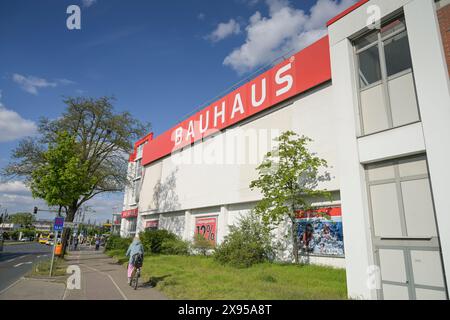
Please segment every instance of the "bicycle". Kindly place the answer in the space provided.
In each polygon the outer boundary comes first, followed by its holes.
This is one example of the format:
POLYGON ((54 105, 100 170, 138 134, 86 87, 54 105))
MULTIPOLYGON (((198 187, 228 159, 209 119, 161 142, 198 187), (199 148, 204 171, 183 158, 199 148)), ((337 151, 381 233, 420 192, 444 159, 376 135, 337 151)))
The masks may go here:
POLYGON ((134 288, 134 290, 136 290, 138 285, 138 280, 140 276, 141 270, 141 268, 143 264, 143 254, 134 254, 132 260, 134 268, 131 279, 130 284, 130 286, 134 288))
POLYGON ((130 282, 130 286, 136 290, 137 290, 138 284, 138 279, 140 278, 141 268, 139 267, 135 267, 135 269, 133 273, 133 275, 130 282))

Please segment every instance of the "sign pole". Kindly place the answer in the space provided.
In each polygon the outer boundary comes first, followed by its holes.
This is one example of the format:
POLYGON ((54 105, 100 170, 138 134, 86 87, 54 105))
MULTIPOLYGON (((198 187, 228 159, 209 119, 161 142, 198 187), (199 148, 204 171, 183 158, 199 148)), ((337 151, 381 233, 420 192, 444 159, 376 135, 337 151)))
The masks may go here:
POLYGON ((57 243, 59 232, 60 230, 61 232, 63 231, 64 223, 64 218, 60 217, 60 213, 55 219, 54 224, 54 228, 53 228, 55 233, 54 238, 53 250, 52 255, 50 270, 50 278, 52 275, 55 254, 57 243))
POLYGON ((55 253, 57 240, 59 232, 57 230, 54 238, 54 242, 52 256, 50 269, 50 273, 49 276, 52 277, 53 266, 54 262, 55 253))

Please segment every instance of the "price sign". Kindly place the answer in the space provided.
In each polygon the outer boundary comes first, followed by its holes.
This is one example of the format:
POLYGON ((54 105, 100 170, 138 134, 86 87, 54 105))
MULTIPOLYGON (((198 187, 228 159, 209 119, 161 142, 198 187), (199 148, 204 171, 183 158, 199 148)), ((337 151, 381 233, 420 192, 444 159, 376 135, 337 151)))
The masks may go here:
POLYGON ((218 217, 204 217, 200 218, 197 218, 196 221, 195 235, 199 234, 201 235, 206 239, 210 241, 215 244, 216 242, 217 219, 217 218, 218 217))
POLYGON ((64 226, 64 218, 60 217, 56 217, 54 221, 54 231, 62 231, 64 226))

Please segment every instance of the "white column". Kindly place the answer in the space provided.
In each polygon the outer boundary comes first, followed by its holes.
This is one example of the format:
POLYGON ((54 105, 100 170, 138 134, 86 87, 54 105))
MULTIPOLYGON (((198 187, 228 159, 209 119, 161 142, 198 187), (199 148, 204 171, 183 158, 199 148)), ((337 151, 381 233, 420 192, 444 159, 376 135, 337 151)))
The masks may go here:
POLYGON ((228 210, 227 206, 221 206, 220 211, 220 213, 218 221, 217 243, 218 244, 222 242, 224 238, 228 233, 228 210))
POLYGON ((409 38, 419 106, 422 120, 430 174, 438 227, 442 250, 443 260, 447 283, 447 288, 450 287, 450 216, 448 199, 449 195, 450 173, 450 88, 447 68, 434 2, 430 0, 414 0, 407 4, 404 9, 409 38))
POLYGON ((338 166, 339 170, 343 225, 348 293, 351 298, 360 299, 376 299, 376 290, 371 290, 367 285, 367 271, 369 266, 373 264, 373 253, 368 215, 368 206, 363 168, 359 160, 358 145, 356 136, 357 132, 357 100, 356 85, 354 80, 353 49, 350 42, 346 39, 339 42, 331 47, 331 59, 333 79, 333 90, 338 154, 338 166))
POLYGON ((187 210, 185 213, 185 225, 184 236, 184 240, 188 241, 192 240, 193 234, 192 230, 191 229, 191 219, 192 215, 190 210, 187 210))

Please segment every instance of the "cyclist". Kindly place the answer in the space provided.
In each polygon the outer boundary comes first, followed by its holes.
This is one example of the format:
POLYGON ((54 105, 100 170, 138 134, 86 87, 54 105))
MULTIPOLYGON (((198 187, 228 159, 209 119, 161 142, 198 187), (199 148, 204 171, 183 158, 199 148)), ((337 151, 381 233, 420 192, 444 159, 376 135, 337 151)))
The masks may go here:
POLYGON ((139 235, 136 235, 133 241, 130 245, 126 253, 126 256, 129 256, 128 273, 128 284, 131 284, 132 277, 135 270, 135 266, 134 268, 135 263, 134 262, 138 255, 141 255, 141 260, 143 257, 144 253, 144 249, 142 244, 139 238, 139 235))

